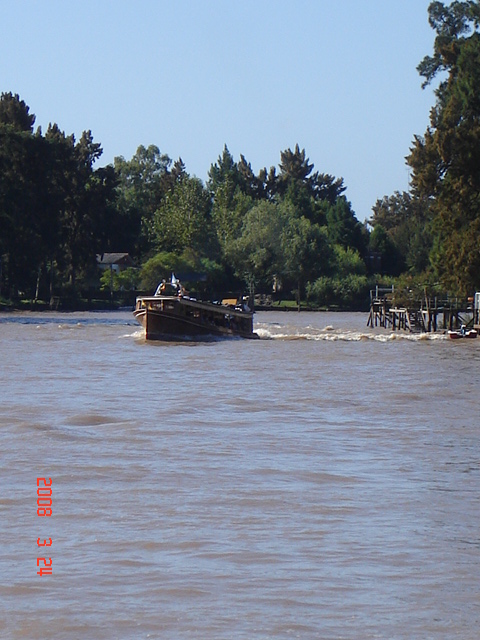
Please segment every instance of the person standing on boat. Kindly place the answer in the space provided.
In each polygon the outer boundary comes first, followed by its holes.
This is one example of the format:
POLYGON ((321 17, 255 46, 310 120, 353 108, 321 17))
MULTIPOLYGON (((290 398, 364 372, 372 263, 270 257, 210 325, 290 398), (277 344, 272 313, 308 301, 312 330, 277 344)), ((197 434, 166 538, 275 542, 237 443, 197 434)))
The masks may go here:
POLYGON ((166 288, 166 282, 164 278, 160 284, 159 284, 155 293, 155 296, 164 295, 166 288))
POLYGON ((187 292, 184 286, 179 282, 178 283, 177 288, 178 286, 177 293, 178 297, 182 297, 187 295, 187 292))

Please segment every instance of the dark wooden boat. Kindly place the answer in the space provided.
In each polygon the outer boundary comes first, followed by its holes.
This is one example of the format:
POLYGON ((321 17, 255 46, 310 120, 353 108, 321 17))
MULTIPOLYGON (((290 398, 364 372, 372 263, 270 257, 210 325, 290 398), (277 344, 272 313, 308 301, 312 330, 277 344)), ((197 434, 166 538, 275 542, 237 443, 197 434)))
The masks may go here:
POLYGON ((258 338, 257 334, 253 332, 253 314, 243 303, 237 304, 235 300, 224 301, 220 303, 203 302, 184 295, 160 295, 148 297, 137 297, 134 313, 135 319, 145 328, 145 336, 147 340, 177 340, 206 339, 218 337, 230 337, 237 336, 245 338, 258 338))

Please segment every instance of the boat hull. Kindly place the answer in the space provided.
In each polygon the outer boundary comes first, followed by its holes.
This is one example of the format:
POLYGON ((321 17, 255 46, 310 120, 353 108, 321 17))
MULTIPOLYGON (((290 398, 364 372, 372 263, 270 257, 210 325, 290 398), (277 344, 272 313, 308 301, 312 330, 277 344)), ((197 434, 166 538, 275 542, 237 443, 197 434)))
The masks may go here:
POLYGON ((459 331, 448 331, 448 335, 450 339, 456 340, 461 339, 473 339, 477 338, 478 333, 476 330, 472 329, 465 332, 459 331))
POLYGON ((253 339, 259 338, 257 334, 253 332, 253 314, 236 312, 225 307, 208 303, 203 303, 194 301, 168 298, 163 299, 159 297, 158 299, 146 298, 139 298, 133 315, 145 330, 145 336, 147 340, 171 341, 196 340, 210 340, 222 337, 239 337, 253 339))

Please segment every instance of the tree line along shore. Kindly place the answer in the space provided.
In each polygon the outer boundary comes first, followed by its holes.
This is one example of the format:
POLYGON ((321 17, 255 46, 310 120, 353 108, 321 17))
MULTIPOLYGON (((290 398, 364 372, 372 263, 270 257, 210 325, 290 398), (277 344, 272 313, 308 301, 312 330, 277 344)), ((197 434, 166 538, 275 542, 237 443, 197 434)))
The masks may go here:
POLYGON ((235 159, 226 146, 210 168, 206 183, 188 173, 182 158, 174 161, 155 145, 141 146, 130 160, 118 156, 111 165, 99 166, 103 148, 88 130, 77 140, 52 123, 45 132, 35 126, 35 117, 18 94, 2 92, 0 100, 0 305, 4 308, 34 304, 79 309, 85 304, 120 304, 138 291, 152 293, 159 281, 173 273, 184 275, 186 287, 199 297, 217 298, 226 292, 255 291, 278 304, 283 300, 316 307, 363 309, 368 306, 369 292, 377 283, 394 284, 397 292, 421 295, 425 291, 467 297, 480 288, 480 33, 480 1, 431 2, 427 17, 436 34, 433 52, 417 65, 426 86, 439 77, 428 128, 423 135, 414 134, 406 161, 411 171, 410 189, 378 198, 367 223, 360 223, 347 198, 343 179, 318 171, 299 145, 280 152, 279 165, 255 173, 245 156, 235 159), (118 272, 98 269, 99 256, 116 252, 127 253, 132 265, 118 272))

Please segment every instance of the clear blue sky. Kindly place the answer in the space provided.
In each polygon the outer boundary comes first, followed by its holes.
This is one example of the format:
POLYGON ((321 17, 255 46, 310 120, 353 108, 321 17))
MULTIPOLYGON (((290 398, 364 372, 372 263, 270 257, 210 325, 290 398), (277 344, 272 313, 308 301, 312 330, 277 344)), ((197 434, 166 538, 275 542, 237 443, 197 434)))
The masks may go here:
POLYGON ((155 144, 173 159, 182 156, 188 172, 205 181, 211 164, 216 161, 226 143, 235 160, 243 153, 256 173, 263 167, 278 166, 281 151, 299 144, 318 171, 344 178, 348 197, 359 220, 371 217, 371 207, 379 197, 408 189, 408 173, 405 162, 414 134, 424 134, 434 100, 432 89, 423 90, 416 66, 425 55, 431 54, 435 34, 428 24, 428 0, 0 0, 0 90, 20 94, 43 129, 55 121, 65 133, 79 135, 88 128, 104 150, 100 165, 108 164, 119 154, 130 160, 139 145, 155 144))

